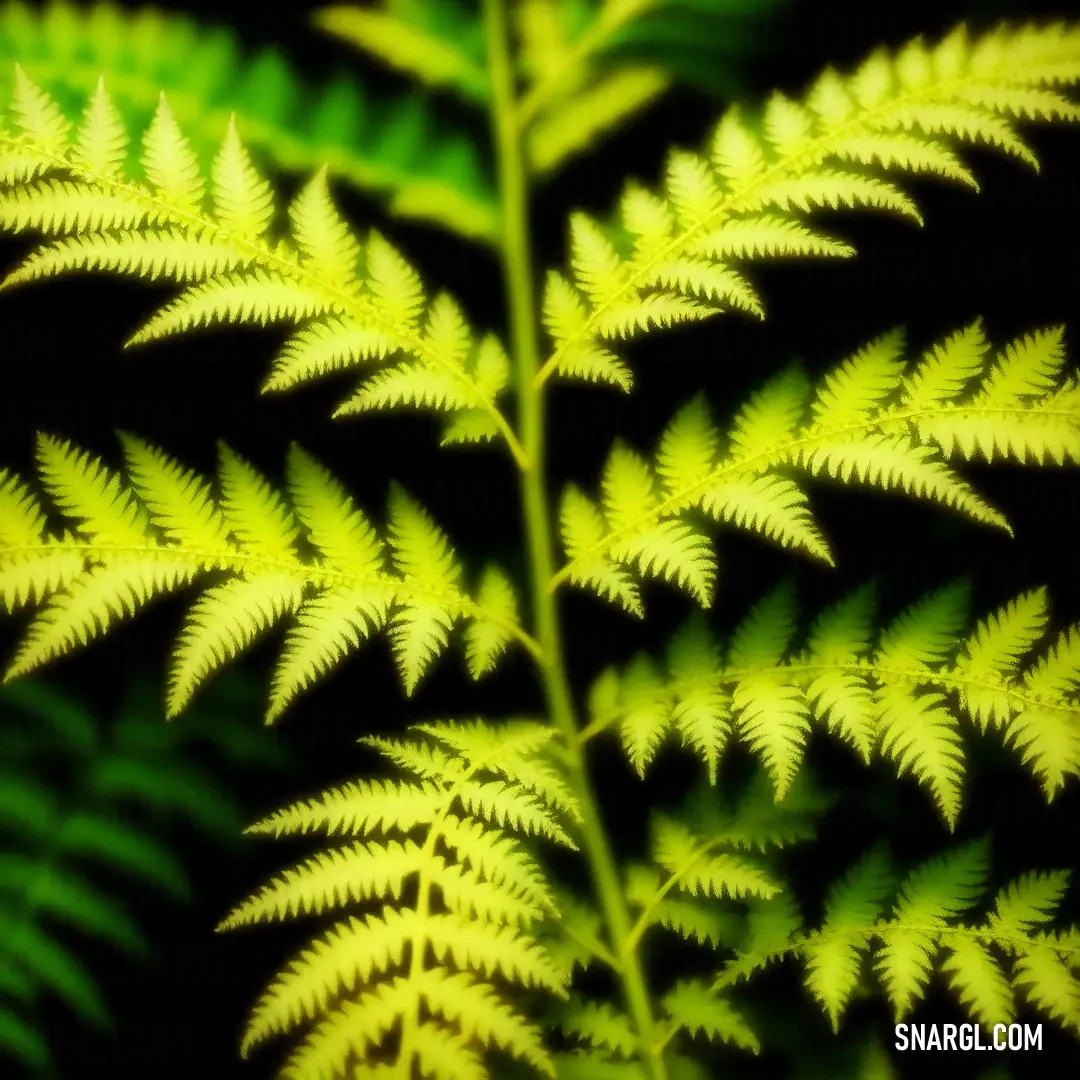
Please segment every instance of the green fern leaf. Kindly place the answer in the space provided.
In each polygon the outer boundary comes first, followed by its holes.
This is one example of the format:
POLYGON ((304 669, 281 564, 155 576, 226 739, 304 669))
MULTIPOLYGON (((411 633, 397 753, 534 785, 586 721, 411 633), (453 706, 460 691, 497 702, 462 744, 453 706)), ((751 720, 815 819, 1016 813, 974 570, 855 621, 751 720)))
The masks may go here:
POLYGON ((620 735, 625 751, 639 776, 643 776, 667 730, 670 711, 660 674, 647 657, 642 655, 629 665, 620 689, 621 706, 624 714, 620 724, 620 735))
POLYGON ((4 742, 0 779, 0 827, 5 837, 0 860, 0 991, 5 999, 0 1026, 0 1060, 10 1068, 11 1057, 43 1072, 55 1068, 49 1046, 32 1013, 36 1001, 53 995, 84 1020, 102 1027, 112 1022, 95 978, 82 959, 79 939, 96 941, 145 960, 151 947, 125 904, 107 882, 118 871, 138 884, 155 886, 175 896, 186 896, 188 882, 183 866, 154 833, 155 811, 179 811, 218 843, 236 831, 235 805, 221 792, 213 774, 184 764, 191 740, 205 739, 213 749, 225 752, 250 703, 242 689, 234 686, 228 715, 195 714, 185 727, 164 726, 150 714, 146 682, 138 677, 115 718, 103 725, 82 703, 49 686, 25 678, 0 687, 4 742), (78 776, 77 790, 57 778, 78 776), (200 733, 198 729, 205 718, 213 721, 200 733))
POLYGON ((626 896, 631 905, 640 910, 639 923, 642 927, 661 926, 690 941, 715 948, 734 945, 741 936, 741 928, 734 913, 721 904, 706 899, 677 896, 661 896, 662 879, 660 870, 654 866, 634 863, 626 868, 626 896))
MULTIPOLYGON (((363 86, 344 73, 313 87, 274 47, 245 56, 233 30, 217 25, 200 25, 189 17, 147 8, 129 14, 104 1, 78 7, 56 0, 38 11, 14 0, 0 7, 0 98, 5 101, 12 86, 11 61, 20 63, 29 77, 56 99, 62 120, 75 121, 103 75, 128 130, 144 128, 163 88, 203 167, 209 167, 233 116, 256 151, 277 169, 310 172, 327 163, 333 176, 383 201, 395 215, 442 227, 471 240, 492 245, 498 236, 497 200, 476 146, 415 94, 388 102, 369 99, 363 86)), ((15 150, 2 163, 10 182, 31 180, 36 165, 15 150)))
POLYGON ((671 639, 667 659, 667 667, 680 689, 677 701, 671 702, 670 695, 664 695, 671 708, 671 727, 683 745, 697 755, 706 765, 710 786, 716 783, 719 758, 730 734, 730 701, 719 685, 715 675, 719 662, 719 652, 702 620, 693 618, 671 639))
POLYGON ((791 939, 801 928, 802 920, 795 903, 789 894, 782 892, 763 902, 748 897, 749 910, 744 941, 734 957, 725 966, 713 983, 713 989, 721 990, 738 984, 740 980, 748 978, 774 961, 784 958, 791 951, 791 939))
POLYGON ((986 685, 1002 682, 1044 634, 1048 619, 1046 589, 1037 589, 1018 598, 978 625, 965 644, 964 651, 956 666, 964 679, 969 680, 962 692, 963 707, 983 730, 989 725, 1007 723, 1013 709, 1007 690, 986 685))
POLYGON ((533 171, 543 177, 653 103, 681 78, 727 99, 742 90, 728 49, 734 45, 742 56, 756 49, 754 23, 771 13, 767 4, 751 10, 734 9, 728 4, 702 5, 692 0, 604 0, 567 6, 555 0, 527 0, 515 9, 525 90, 518 110, 533 171))

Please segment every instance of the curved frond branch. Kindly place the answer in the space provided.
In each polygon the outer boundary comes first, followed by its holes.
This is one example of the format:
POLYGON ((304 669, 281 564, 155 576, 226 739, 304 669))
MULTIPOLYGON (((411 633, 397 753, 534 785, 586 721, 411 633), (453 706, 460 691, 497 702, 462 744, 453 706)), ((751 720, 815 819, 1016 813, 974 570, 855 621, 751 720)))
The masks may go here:
POLYGON ((903 359, 903 336, 897 329, 880 336, 847 358, 813 388, 798 367, 779 374, 751 397, 722 439, 702 397, 694 398, 668 424, 651 463, 618 443, 605 465, 600 506, 573 487, 566 490, 562 511, 562 535, 569 559, 548 584, 552 591, 565 582, 586 587, 640 616, 639 582, 654 576, 682 585, 703 607, 709 607, 717 560, 698 523, 702 516, 720 524, 732 523, 832 563, 828 545, 795 478, 798 473, 901 491, 948 506, 983 524, 1011 530, 1005 518, 950 467, 953 460, 1005 460, 1037 466, 1080 462, 1080 379, 1066 368, 1062 326, 1029 333, 992 355, 979 319, 931 347, 910 366, 903 359))
POLYGON ((769 594, 737 625, 725 654, 700 617, 689 621, 671 642, 663 668, 640 656, 621 673, 611 669, 595 682, 589 696, 590 721, 579 737, 582 742, 614 730, 641 776, 667 739, 675 740, 703 761, 714 784, 720 751, 733 739, 745 742, 764 762, 780 799, 800 768, 810 726, 838 735, 866 762, 879 753, 902 776, 911 773, 928 789, 950 829, 956 825, 965 770, 962 725, 1001 739, 1034 775, 1049 803, 1080 766, 1080 626, 1067 627, 1032 664, 1031 650, 1046 636, 1049 618, 1045 588, 1020 595, 980 621, 967 634, 969 588, 962 580, 921 598, 880 631, 874 630, 875 590, 864 586, 817 615, 801 650, 795 646, 795 601, 787 588, 769 594))
POLYGON ((0 130, 0 162, 9 153, 34 166, 0 192, 0 226, 15 231, 31 229, 50 237, 0 283, 1 288, 72 270, 110 270, 153 279, 166 276, 186 286, 179 296, 161 309, 127 344, 144 343, 204 325, 285 323, 293 330, 262 389, 280 391, 343 369, 397 360, 395 368, 383 367, 337 410, 336 416, 406 404, 450 414, 442 443, 502 438, 519 466, 527 464, 520 442, 496 402, 511 380, 505 351, 492 334, 477 340, 456 301, 444 292, 428 300, 418 275, 398 251, 373 230, 362 245, 336 211, 327 188, 327 169, 320 169, 289 205, 290 238, 270 234, 272 191, 255 170, 231 119, 211 171, 214 212, 206 209, 200 165, 163 94, 143 141, 143 182, 79 150, 111 101, 103 88, 92 98, 75 142, 57 106, 17 68, 14 104, 18 131, 0 130), (56 123, 34 119, 55 114, 56 123))
POLYGON ((986 144, 1037 168, 1037 158, 1015 133, 1016 120, 1069 121, 1080 119, 1080 107, 1058 90, 1080 80, 1080 27, 1054 23, 1044 27, 1003 25, 972 41, 962 24, 931 48, 918 37, 893 54, 878 49, 849 77, 827 68, 800 102, 775 92, 758 119, 733 106, 718 123, 705 153, 672 152, 662 192, 653 193, 631 183, 620 201, 618 227, 607 228, 580 211, 570 221, 571 280, 552 272, 545 288, 545 325, 552 338, 552 352, 534 380, 538 388, 555 374, 613 382, 629 390, 629 373, 608 344, 677 321, 698 320, 735 309, 764 317, 761 300, 737 267, 744 260, 769 256, 848 257, 854 248, 817 232, 806 221, 816 208, 876 208, 922 223, 915 201, 892 180, 899 173, 927 173, 978 189, 975 179, 954 151, 963 144, 986 144))
POLYGON ((536 931, 546 917, 557 914, 552 893, 522 834, 534 833, 573 848, 567 828, 580 813, 575 805, 548 796, 559 787, 519 783, 533 764, 543 773, 554 769, 545 752, 556 732, 550 725, 520 720, 504 724, 451 721, 414 727, 404 739, 365 738, 406 773, 400 781, 359 782, 282 811, 253 827, 252 832, 347 831, 358 840, 350 846, 329 850, 278 877, 219 924, 218 930, 374 904, 373 911, 350 914, 314 940, 273 982, 254 1009, 242 1047, 244 1055, 265 1038, 305 1026, 308 1034, 284 1067, 288 1078, 332 1078, 353 1054, 363 1063, 393 1053, 398 1068, 409 1072, 416 1061, 437 1080, 452 1080, 465 1055, 473 1075, 481 1076, 482 1055, 488 1048, 505 1051, 553 1079, 556 1072, 540 1033, 507 995, 506 986, 534 987, 565 998, 563 974, 549 958, 536 931), (397 1046, 388 1050, 385 1037, 396 1027, 397 1046))
POLYGON ((445 534, 401 488, 391 491, 388 533, 384 538, 325 468, 293 443, 286 465, 287 498, 229 448, 221 443, 217 497, 209 482, 134 435, 121 434, 129 479, 125 480, 70 443, 42 435, 37 443, 41 485, 60 510, 74 520, 68 530, 52 535, 31 489, 7 470, 0 470, 0 504, 6 511, 0 530, 0 603, 10 611, 22 606, 40 607, 4 679, 13 678, 103 634, 117 619, 128 617, 152 599, 199 581, 203 590, 191 608, 174 651, 167 698, 168 716, 182 712, 199 684, 278 622, 292 618, 273 678, 267 720, 272 723, 298 695, 372 635, 386 629, 406 693, 410 695, 432 662, 444 651, 455 623, 467 622, 470 669, 475 678, 491 670, 509 640, 516 640, 537 657, 540 649, 518 624, 513 586, 497 571, 498 590, 482 584, 478 600, 463 589, 461 568, 445 534))

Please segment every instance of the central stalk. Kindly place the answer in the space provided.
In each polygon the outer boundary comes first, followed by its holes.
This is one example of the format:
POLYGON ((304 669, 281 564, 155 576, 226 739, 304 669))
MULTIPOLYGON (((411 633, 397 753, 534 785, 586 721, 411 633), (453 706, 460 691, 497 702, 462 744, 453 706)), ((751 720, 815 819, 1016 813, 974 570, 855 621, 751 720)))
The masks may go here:
POLYGON ((563 736, 572 786, 581 806, 583 848, 619 971, 628 1010, 641 1046, 641 1062, 651 1080, 667 1080, 662 1057, 651 1050, 657 1044, 649 995, 631 934, 631 924, 617 870, 577 737, 578 725, 567 679, 555 599, 547 587, 554 573, 551 539, 551 516, 545 483, 543 390, 533 386, 539 367, 536 312, 527 199, 528 192, 504 0, 483 0, 492 100, 492 122, 502 216, 501 250, 506 284, 511 347, 516 370, 519 434, 527 462, 519 469, 525 533, 529 560, 534 634, 541 648, 540 671, 549 715, 563 736))

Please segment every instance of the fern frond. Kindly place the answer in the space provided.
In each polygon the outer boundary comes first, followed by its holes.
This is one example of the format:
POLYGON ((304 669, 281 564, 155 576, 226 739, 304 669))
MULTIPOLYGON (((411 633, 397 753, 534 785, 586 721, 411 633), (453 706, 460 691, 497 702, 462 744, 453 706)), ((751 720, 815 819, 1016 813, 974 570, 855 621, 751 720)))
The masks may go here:
POLYGON ((678 1031, 684 1031, 694 1038, 700 1033, 717 1042, 728 1043, 755 1054, 760 1053, 760 1042, 748 1022, 731 1004, 722 993, 718 993, 703 980, 690 979, 680 981, 663 996, 662 1006, 669 1022, 664 1037, 670 1040, 678 1031))
POLYGON ((864 957, 871 957, 899 1022, 924 995, 932 972, 938 967, 971 1019, 984 1024, 1011 1022, 1024 998, 1046 1015, 1076 1030, 1080 961, 1045 930, 1055 917, 1069 877, 1064 871, 1028 874, 1007 886, 998 896, 993 913, 978 922, 961 922, 984 899, 990 852, 986 841, 977 841, 927 861, 908 875, 887 919, 878 916, 885 898, 892 889, 883 855, 871 852, 831 893, 824 925, 799 937, 791 947, 807 959, 807 986, 828 1014, 835 1031, 851 996, 864 957))
POLYGON ((738 899, 749 895, 770 899, 780 888, 751 860, 743 856, 714 851, 730 843, 725 836, 710 838, 696 836, 684 823, 658 816, 654 822, 653 859, 670 877, 667 889, 674 886, 692 894, 738 899))
POLYGON ((573 487, 564 496, 561 525, 568 561, 549 582, 552 589, 566 580, 621 603, 631 614, 642 615, 638 581, 656 577, 683 585, 706 608, 709 604, 716 560, 697 524, 699 510, 718 523, 731 523, 832 563, 831 553, 794 474, 801 473, 902 491, 955 509, 978 522, 1011 530, 1005 518, 950 467, 952 461, 999 455, 1024 464, 1080 462, 1080 383, 1075 374, 1063 375, 1062 328, 1026 335, 984 362, 988 349, 978 320, 929 349, 905 375, 899 330, 875 339, 846 359, 814 389, 796 367, 772 379, 738 412, 724 441, 700 394, 677 412, 662 434, 652 463, 619 442, 612 448, 602 479, 604 498, 599 508, 573 487))
POLYGON ((605 1053, 630 1059, 637 1053, 639 1041, 633 1030, 629 1017, 606 1001, 588 999, 576 994, 552 1014, 551 1020, 569 1037, 605 1053))
POLYGON ((714 783, 720 750, 734 738, 746 744, 765 764, 778 799, 798 776, 809 728, 819 727, 839 736, 867 762, 879 752, 901 776, 909 772, 928 788, 950 829, 959 817, 965 768, 963 726, 966 719, 981 733, 998 737, 1036 777, 1048 802, 1071 776, 1080 776, 1080 706, 1075 699, 1080 683, 1080 627, 1068 627, 1033 664, 1029 652, 1043 637, 1048 618, 1045 589, 1038 589, 1009 601, 965 635, 970 587, 961 579, 909 605, 879 631, 875 626, 876 590, 863 586, 818 614, 801 649, 792 648, 797 610, 791 589, 783 585, 762 599, 737 626, 723 652, 700 615, 688 621, 673 638, 663 665, 639 654, 620 672, 611 668, 593 683, 588 699, 589 723, 582 734, 583 741, 609 730, 617 733, 630 760, 642 774, 669 734, 703 761, 714 783))
POLYGON ((671 152, 662 189, 652 197, 662 213, 642 218, 640 189, 629 187, 620 201, 618 227, 607 229, 580 211, 571 218, 572 280, 557 287, 576 292, 583 314, 570 334, 545 319, 553 347, 536 380, 538 386, 554 375, 581 377, 575 358, 600 344, 614 318, 627 333, 639 334, 657 324, 644 316, 652 305, 693 304, 693 318, 739 309, 762 316, 764 309, 749 283, 710 294, 696 287, 705 277, 738 272, 737 262, 767 255, 851 256, 853 247, 808 229, 803 216, 819 208, 876 208, 922 223, 915 201, 893 181, 898 173, 925 173, 978 188, 954 149, 965 144, 986 144, 1037 168, 1036 157, 1015 132, 1016 120, 1080 120, 1080 107, 1059 91, 1079 79, 1080 29, 1059 23, 1043 26, 1000 27, 973 41, 962 24, 933 47, 916 38, 892 55, 881 49, 868 57, 854 74, 844 77, 829 68, 799 102, 774 92, 758 118, 750 119, 735 105, 723 116, 703 153, 671 152), (602 270, 582 264, 578 254, 583 235, 604 236, 607 253, 602 270), (681 274, 664 273, 662 266, 682 266, 681 274))
POLYGON ((716 978, 713 985, 715 990, 722 990, 735 986, 790 954, 794 937, 802 928, 803 922, 796 903, 788 892, 781 892, 765 902, 750 898, 744 938, 734 957, 728 962, 716 978))
POLYGON ((41 606, 5 678, 10 679, 86 643, 152 599, 212 574, 190 611, 173 654, 166 710, 171 717, 183 710, 200 683, 287 616, 293 617, 273 679, 267 717, 271 722, 306 688, 366 640, 386 627, 404 687, 410 694, 432 662, 445 648, 451 628, 463 619, 473 628, 466 644, 474 676, 488 671, 511 638, 532 643, 518 626, 512 587, 504 577, 477 602, 462 588, 460 567, 445 535, 402 490, 394 488, 385 540, 339 484, 320 464, 294 444, 286 462, 288 499, 229 448, 221 443, 216 500, 208 482, 135 436, 121 437, 131 486, 85 452, 49 436, 39 437, 41 484, 58 509, 74 520, 69 530, 53 536, 28 488, 9 472, 0 473, 0 504, 12 513, 0 530, 0 597, 9 610, 30 602, 41 606), (301 554, 301 541, 315 550, 311 558, 301 554))
MULTIPOLYGON (((497 201, 489 171, 477 144, 417 93, 380 101, 353 77, 342 72, 314 86, 274 46, 248 52, 230 28, 151 8, 128 13, 105 1, 82 5, 54 0, 39 10, 16 0, 0 5, 0 103, 10 98, 14 62, 57 102, 63 119, 76 124, 103 76, 126 130, 144 130, 163 90, 203 169, 208 171, 232 117, 252 148, 277 169, 309 174, 325 164, 332 177, 381 200, 394 215, 436 226, 483 244, 495 244, 498 233, 497 201)), ((3 154, 0 174, 8 183, 29 181, 41 164, 15 148, 3 154)), ((140 176, 137 152, 126 156, 128 173, 140 176)))
POLYGON ((220 924, 218 930, 346 908, 363 901, 382 901, 377 910, 349 915, 312 942, 266 991, 253 1012, 242 1047, 244 1055, 265 1038, 308 1024, 310 1032, 284 1067, 287 1077, 332 1078, 353 1054, 364 1064, 386 1052, 383 1042, 392 1027, 400 1024, 399 1071, 417 1063, 431 1075, 457 1076, 452 1067, 463 1055, 472 1063, 463 1075, 488 1076, 481 1057, 487 1048, 500 1049, 554 1078, 553 1062, 539 1034, 505 995, 505 981, 566 996, 560 971, 549 961, 533 925, 556 910, 546 880, 516 832, 532 832, 573 847, 558 804, 512 780, 514 759, 542 755, 555 731, 546 725, 520 721, 504 726, 475 723, 419 726, 403 739, 362 739, 389 754, 410 776, 390 782, 362 781, 279 812, 248 830, 279 835, 313 827, 348 832, 359 838, 350 847, 331 849, 282 874, 220 924))
POLYGON ((41 231, 47 237, 0 286, 9 286, 72 270, 109 270, 150 278, 168 277, 186 287, 131 338, 130 345, 221 323, 286 323, 292 332, 263 389, 284 391, 308 379, 353 366, 396 360, 396 366, 376 373, 335 415, 408 404, 448 414, 447 437, 457 431, 456 416, 487 416, 486 426, 471 425, 477 437, 502 437, 521 464, 524 452, 496 402, 509 383, 509 365, 494 337, 475 338, 456 302, 444 293, 428 301, 415 270, 375 231, 363 246, 334 209, 327 186, 327 169, 320 169, 289 204, 290 237, 273 236, 273 191, 255 168, 231 118, 210 171, 213 211, 206 208, 204 171, 163 94, 143 139, 142 168, 146 179, 121 171, 111 147, 124 133, 106 89, 99 85, 73 144, 59 109, 19 69, 14 106, 19 131, 0 133, 0 160, 10 151, 39 158, 32 176, 0 192, 0 228, 41 231))
POLYGON ((773 901, 782 896, 781 886, 757 854, 810 838, 814 836, 814 820, 828 807, 828 800, 802 777, 782 804, 775 802, 771 783, 763 770, 737 797, 719 803, 712 787, 693 788, 676 820, 660 817, 655 820, 652 864, 631 864, 627 872, 626 896, 637 917, 628 939, 633 947, 651 927, 662 926, 690 941, 731 948, 743 943, 742 914, 732 908, 731 899, 752 904, 756 899, 773 901))
POLYGON ((659 926, 677 934, 685 940, 714 948, 729 947, 735 944, 741 935, 741 928, 735 915, 729 908, 709 898, 693 898, 681 896, 661 895, 662 873, 657 867, 645 864, 631 864, 627 869, 626 897, 632 908, 640 911, 639 920, 642 926, 640 933, 653 926, 659 926))
MULTIPOLYGON (((117 715, 104 724, 75 697, 28 678, 0 686, 3 746, 0 768, 0 827, 4 835, 0 869, 0 990, 4 996, 0 1059, 10 1071, 16 1059, 33 1069, 54 1069, 50 1042, 32 1012, 35 999, 55 997, 85 1022, 109 1023, 111 1014, 94 975, 82 959, 79 939, 93 940, 133 957, 147 959, 151 946, 109 879, 118 872, 139 886, 150 886, 176 898, 189 898, 188 877, 182 864, 161 839, 154 818, 160 811, 178 812, 218 843, 233 835, 238 826, 237 808, 209 772, 185 761, 191 740, 201 735, 229 757, 230 740, 246 722, 244 692, 235 686, 229 715, 215 714, 215 695, 209 695, 207 712, 194 712, 191 725, 164 727, 154 713, 144 678, 136 678, 117 715), (56 779, 71 774, 81 781, 74 787, 56 779), (140 824, 130 824, 133 809, 140 824)), ((247 758, 246 746, 234 758, 247 758)))

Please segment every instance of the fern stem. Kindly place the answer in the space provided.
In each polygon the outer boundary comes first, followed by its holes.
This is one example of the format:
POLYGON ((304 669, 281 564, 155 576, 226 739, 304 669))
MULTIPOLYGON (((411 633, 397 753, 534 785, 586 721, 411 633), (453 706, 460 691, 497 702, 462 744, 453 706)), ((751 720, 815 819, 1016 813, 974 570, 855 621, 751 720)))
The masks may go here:
POLYGON ((518 428, 528 466, 520 469, 524 522, 529 558, 535 636, 543 650, 539 664, 548 711, 565 740, 570 780, 580 804, 582 843, 618 964, 627 1006, 640 1042, 642 1063, 650 1080, 667 1080, 664 1062, 654 1051, 656 1040, 652 1007, 642 968, 631 939, 631 923, 615 862, 577 738, 577 720, 567 677, 555 600, 547 589, 554 567, 551 540, 551 514, 546 486, 543 394, 533 383, 540 367, 527 197, 528 191, 521 135, 517 120, 514 80, 511 66, 505 0, 484 0, 484 16, 492 94, 492 120, 502 218, 501 249, 505 273, 511 346, 517 371, 519 421, 518 428))

